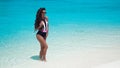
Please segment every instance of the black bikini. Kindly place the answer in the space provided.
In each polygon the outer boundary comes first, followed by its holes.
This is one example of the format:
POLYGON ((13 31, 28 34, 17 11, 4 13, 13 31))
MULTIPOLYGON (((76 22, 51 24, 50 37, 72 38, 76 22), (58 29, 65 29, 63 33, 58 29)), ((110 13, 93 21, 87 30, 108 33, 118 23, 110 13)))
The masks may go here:
POLYGON ((43 32, 39 30, 37 33, 39 35, 41 35, 45 40, 46 38, 46 32, 43 32))

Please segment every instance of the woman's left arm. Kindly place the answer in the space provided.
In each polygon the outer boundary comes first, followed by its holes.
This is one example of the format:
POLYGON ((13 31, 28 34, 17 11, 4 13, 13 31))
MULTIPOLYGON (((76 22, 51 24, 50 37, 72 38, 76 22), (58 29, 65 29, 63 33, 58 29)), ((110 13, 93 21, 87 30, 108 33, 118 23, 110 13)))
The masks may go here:
POLYGON ((49 25, 48 23, 48 28, 46 34, 46 38, 47 38, 49 30, 49 25))
MULTIPOLYGON (((46 38, 47 38, 49 30, 49 22, 47 28, 46 38)), ((48 17, 45 17, 47 21, 48 21, 48 17)))

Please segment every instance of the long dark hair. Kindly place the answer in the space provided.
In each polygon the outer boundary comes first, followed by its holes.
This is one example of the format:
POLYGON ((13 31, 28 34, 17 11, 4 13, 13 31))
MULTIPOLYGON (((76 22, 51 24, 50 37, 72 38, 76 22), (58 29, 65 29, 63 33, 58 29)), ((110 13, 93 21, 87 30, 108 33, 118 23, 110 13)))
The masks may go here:
POLYGON ((47 10, 44 8, 39 8, 37 12, 35 22, 34 26, 35 32, 39 26, 39 24, 42 18, 42 15, 41 14, 43 10, 47 10))

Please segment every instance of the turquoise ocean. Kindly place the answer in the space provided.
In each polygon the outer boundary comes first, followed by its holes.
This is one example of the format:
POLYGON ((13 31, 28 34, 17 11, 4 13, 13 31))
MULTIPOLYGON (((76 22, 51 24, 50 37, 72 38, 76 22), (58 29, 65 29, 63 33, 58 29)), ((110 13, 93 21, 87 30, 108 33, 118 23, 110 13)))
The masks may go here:
POLYGON ((99 48, 99 47, 103 48, 108 47, 120 48, 120 0, 0 0, 0 68, 11 68, 16 65, 16 64, 21 63, 29 59, 34 59, 30 57, 34 57, 38 55, 40 47, 35 35, 36 35, 36 32, 34 32, 34 26, 35 18, 37 10, 41 7, 45 7, 46 9, 47 15, 49 19, 49 34, 47 40, 48 45, 49 47, 48 52, 48 56, 51 60, 53 56, 57 57, 65 53, 82 48, 99 48))

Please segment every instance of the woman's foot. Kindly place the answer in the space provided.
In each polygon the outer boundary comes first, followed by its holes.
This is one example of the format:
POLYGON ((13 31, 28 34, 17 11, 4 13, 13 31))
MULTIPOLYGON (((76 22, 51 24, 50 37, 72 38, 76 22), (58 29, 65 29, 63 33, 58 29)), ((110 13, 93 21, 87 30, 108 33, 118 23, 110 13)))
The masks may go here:
POLYGON ((40 56, 40 60, 46 62, 47 62, 46 58, 42 56, 40 56))
POLYGON ((39 60, 42 61, 47 62, 47 60, 41 59, 39 60))
POLYGON ((41 56, 40 55, 40 60, 43 61, 44 61, 43 57, 41 56))
POLYGON ((45 59, 42 61, 47 62, 47 60, 45 59))

